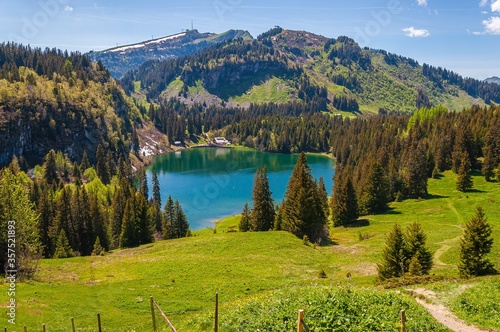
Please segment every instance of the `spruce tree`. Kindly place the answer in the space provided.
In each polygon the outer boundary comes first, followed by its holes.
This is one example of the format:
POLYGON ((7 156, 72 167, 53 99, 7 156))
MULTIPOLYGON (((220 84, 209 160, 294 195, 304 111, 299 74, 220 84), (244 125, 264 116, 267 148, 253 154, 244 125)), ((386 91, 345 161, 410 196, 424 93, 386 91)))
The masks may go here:
POLYGON ((149 191, 148 182, 145 170, 143 167, 139 172, 138 176, 139 192, 144 196, 147 201, 149 197, 149 191))
POLYGON ((55 246, 55 251, 53 257, 54 258, 65 258, 74 257, 74 253, 69 243, 68 239, 64 230, 60 230, 59 234, 58 234, 55 246))
POLYGON ((286 190, 282 208, 283 215, 282 229, 288 231, 301 238, 306 235, 314 242, 326 236, 325 228, 327 221, 318 193, 317 185, 311 174, 311 168, 307 163, 307 159, 305 153, 301 153, 294 168, 286 190))
POLYGON ((174 204, 174 237, 177 238, 181 238, 186 237, 189 231, 189 223, 187 217, 184 212, 178 200, 176 200, 174 204))
POLYGON ((473 181, 470 173, 471 171, 471 167, 469 158, 467 153, 465 151, 462 155, 459 168, 458 169, 458 174, 456 186, 458 191, 464 192, 469 191, 473 186, 473 181))
POLYGON ((162 218, 162 238, 165 239, 170 239, 174 238, 174 202, 170 194, 165 205, 162 218))
POLYGON ((460 276, 464 277, 479 276, 495 272, 492 263, 486 258, 493 246, 492 227, 487 221, 484 213, 482 207, 478 206, 475 214, 465 225, 465 232, 460 243, 460 262, 458 266, 460 276))
POLYGON ((251 211, 249 207, 247 202, 246 202, 243 209, 239 223, 239 231, 244 232, 246 232, 250 230, 251 222, 251 211))
POLYGON ((427 196, 428 192, 427 186, 428 184, 427 167, 426 148, 424 143, 420 142, 409 147, 408 155, 408 159, 406 163, 404 178, 405 184, 405 193, 408 198, 423 198, 427 196))
POLYGON ((152 217, 155 227, 156 233, 161 233, 162 227, 161 201, 161 195, 160 186, 156 170, 153 170, 152 181, 153 186, 152 189, 152 206, 151 211, 152 217))
POLYGON ((317 187, 319 198, 325 215, 328 219, 330 212, 328 196, 328 193, 326 189, 325 184, 323 177, 320 177, 318 181, 317 187))
POLYGON ((107 170, 106 153, 100 143, 97 148, 96 155, 97 160, 96 169, 98 175, 101 180, 104 184, 109 184, 110 180, 110 176, 108 168, 107 170))
POLYGON ((110 248, 114 249, 119 247, 120 238, 122 230, 122 224, 125 210, 125 206, 130 195, 130 186, 128 182, 125 178, 121 177, 119 187, 115 191, 112 201, 111 210, 111 223, 110 227, 111 231, 110 238, 110 248))
POLYGON ((43 169, 44 167, 44 177, 45 181, 49 184, 57 183, 59 181, 59 177, 57 172, 56 159, 56 154, 55 152, 52 148, 45 157, 44 162, 43 169))
POLYGON ((253 207, 251 215, 251 230, 256 231, 268 231, 273 228, 275 216, 274 204, 267 174, 267 168, 265 165, 262 169, 258 169, 255 175, 252 199, 253 201, 253 207))
POLYGON ((376 162, 371 168, 363 187, 360 202, 360 210, 365 214, 373 214, 385 212, 388 208, 388 204, 390 200, 389 191, 389 182, 386 176, 383 168, 380 163, 376 162))
POLYGON ((82 172, 84 172, 91 166, 88 157, 87 150, 84 150, 83 152, 82 159, 80 163, 80 167, 82 172))
POLYGON ((406 263, 410 265, 404 269, 413 275, 425 275, 429 273, 433 265, 433 255, 426 246, 426 235, 417 221, 408 226, 404 235, 405 247, 406 263))
POLYGON ((137 229, 138 243, 141 244, 151 243, 153 240, 152 232, 153 234, 153 225, 152 225, 149 213, 149 206, 146 199, 141 192, 136 192, 135 197, 135 214, 137 225, 137 229))
POLYGON ((358 217, 358 205, 355 190, 350 177, 343 171, 342 167, 338 167, 334 179, 333 191, 331 199, 331 212, 333 224, 336 227, 342 226, 354 222, 358 217))
POLYGON ((94 256, 99 256, 106 251, 104 249, 101 245, 100 239, 101 238, 97 237, 93 247, 92 254, 94 256))
POLYGON ((122 231, 121 229, 119 244, 120 248, 124 248, 137 246, 139 243, 137 228, 138 228, 135 212, 135 197, 133 196, 127 200, 123 216, 122 225, 122 231))
POLYGON ((156 170, 153 170, 152 177, 152 185, 153 185, 152 189, 153 201, 161 206, 161 197, 160 184, 158 178, 158 176, 156 170))
POLYGON ((386 238, 385 246, 383 250, 383 263, 378 265, 378 275, 381 280, 396 277, 402 277, 405 273, 406 259, 404 235, 401 228, 398 224, 395 224, 392 230, 386 238))

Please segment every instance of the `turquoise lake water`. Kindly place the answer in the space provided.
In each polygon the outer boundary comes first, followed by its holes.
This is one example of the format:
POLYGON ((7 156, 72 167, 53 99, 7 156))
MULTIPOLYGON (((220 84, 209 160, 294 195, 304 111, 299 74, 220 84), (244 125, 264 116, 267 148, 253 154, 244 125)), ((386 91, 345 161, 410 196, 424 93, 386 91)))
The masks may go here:
MULTIPOLYGON (((152 187, 152 177, 153 169, 157 172, 161 188, 162 204, 166 202, 168 194, 179 201, 188 217, 191 229, 195 230, 213 226, 215 221, 227 216, 241 213, 245 201, 251 205, 251 200, 254 174, 256 170, 266 165, 268 169, 268 175, 273 196, 276 202, 281 202, 284 196, 288 182, 299 155, 269 153, 250 150, 242 150, 222 148, 196 148, 162 155, 155 158, 152 164, 147 170, 148 181, 150 192, 152 187)), ((327 157, 318 155, 308 155, 307 160, 312 169, 312 173, 315 178, 323 177, 329 194, 333 183, 334 165, 333 160, 327 157)))

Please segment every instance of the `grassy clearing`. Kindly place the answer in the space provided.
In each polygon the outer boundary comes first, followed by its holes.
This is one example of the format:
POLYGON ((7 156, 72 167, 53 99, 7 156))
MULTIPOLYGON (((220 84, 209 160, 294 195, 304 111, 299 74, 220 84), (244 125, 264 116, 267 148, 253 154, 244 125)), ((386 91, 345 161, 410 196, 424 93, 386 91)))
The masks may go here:
POLYGON ((231 100, 239 104, 250 103, 262 103, 267 102, 284 103, 289 102, 294 95, 295 89, 289 81, 275 77, 273 77, 259 85, 255 85, 243 95, 233 97, 231 100))
MULTIPOLYGON (((474 177, 476 191, 464 194, 455 190, 456 175, 446 172, 442 178, 429 181, 430 198, 423 200, 411 200, 392 204, 389 212, 383 215, 367 216, 351 227, 332 229, 331 236, 335 244, 317 247, 303 245, 302 240, 284 232, 250 233, 227 232, 231 227, 238 224, 239 216, 228 217, 217 224, 215 232, 209 229, 194 232, 195 237, 161 242, 137 248, 117 251, 102 257, 80 257, 69 259, 42 260, 36 281, 17 284, 16 298, 18 303, 17 320, 19 325, 25 324, 32 329, 46 323, 50 331, 67 331, 72 316, 82 331, 92 331, 96 324, 95 314, 100 311, 106 331, 145 331, 151 328, 148 297, 152 294, 176 326, 185 326, 190 321, 198 321, 213 309, 214 293, 219 292, 222 304, 230 308, 241 304, 245 308, 254 308, 254 299, 263 299, 274 290, 287 290, 310 285, 321 288, 349 285, 354 288, 372 286, 376 280, 376 264, 380 261, 386 235, 397 221, 403 226, 419 220, 428 236, 428 244, 435 253, 436 266, 431 273, 457 279, 458 248, 463 224, 473 213, 476 205, 482 205, 489 221, 493 225, 495 242, 491 259, 500 269, 500 211, 497 206, 500 199, 500 183, 486 183, 482 177, 474 177), (323 268, 328 278, 319 278, 318 273, 323 268)), ((467 311, 462 317, 473 322, 487 322, 478 314, 467 313, 472 309, 455 309, 467 311)), ((478 292, 489 292, 493 299, 498 298, 498 289, 485 284, 478 292)), ((299 299, 289 298, 294 319, 299 299)), ((0 304, 5 307, 8 300, 4 295, 0 304)), ((6 294, 7 284, 2 284, 0 291, 6 294)), ((484 296, 478 296, 474 301, 481 303, 484 296)))

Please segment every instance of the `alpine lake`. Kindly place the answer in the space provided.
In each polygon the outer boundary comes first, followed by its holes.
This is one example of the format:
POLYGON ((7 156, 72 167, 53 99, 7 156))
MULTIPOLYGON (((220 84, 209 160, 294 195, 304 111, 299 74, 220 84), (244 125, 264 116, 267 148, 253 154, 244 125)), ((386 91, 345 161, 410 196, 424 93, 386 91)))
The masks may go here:
MULTIPOLYGON (((174 200, 179 201, 188 218, 191 230, 196 230, 215 226, 214 222, 225 217, 241 213, 245 202, 252 203, 252 195, 253 181, 256 170, 266 165, 271 189, 275 203, 280 203, 284 197, 288 182, 298 158, 298 154, 280 154, 241 149, 225 148, 193 148, 165 154, 155 157, 152 163, 147 169, 148 182, 151 196, 153 170, 157 172, 161 190, 162 206, 170 194, 174 200)), ((307 161, 312 170, 312 175, 318 180, 323 177, 327 191, 331 193, 334 170, 334 160, 327 156, 316 154, 307 154, 307 161)))

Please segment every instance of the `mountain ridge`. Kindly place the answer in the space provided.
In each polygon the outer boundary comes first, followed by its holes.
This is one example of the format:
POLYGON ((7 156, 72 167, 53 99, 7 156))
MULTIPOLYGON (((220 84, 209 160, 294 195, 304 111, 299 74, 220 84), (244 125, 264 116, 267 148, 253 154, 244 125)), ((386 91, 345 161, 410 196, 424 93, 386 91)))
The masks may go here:
POLYGON ((254 39, 226 41, 191 55, 168 61, 148 61, 136 70, 128 73, 120 80, 126 91, 132 95, 140 93, 150 100, 158 102, 174 97, 188 104, 198 103, 216 106, 247 107, 252 103, 299 101, 325 98, 326 106, 323 110, 336 112, 340 111, 369 113, 386 112, 397 112, 410 113, 421 107, 441 104, 450 109, 460 110, 477 104, 500 103, 500 89, 495 85, 473 79, 468 79, 448 70, 419 63, 415 60, 380 50, 362 48, 350 37, 329 38, 304 31, 287 30, 276 27, 254 39), (141 88, 136 91, 137 83, 141 88))
POLYGON ((127 71, 136 69, 143 63, 149 60, 155 59, 160 60, 170 59, 195 53, 205 48, 225 40, 239 38, 252 38, 248 31, 240 30, 229 30, 225 32, 217 34, 213 33, 201 33, 194 29, 171 35, 130 44, 117 46, 101 51, 92 51, 86 54, 95 62, 100 61, 110 70, 111 75, 115 78, 121 78, 127 71))

